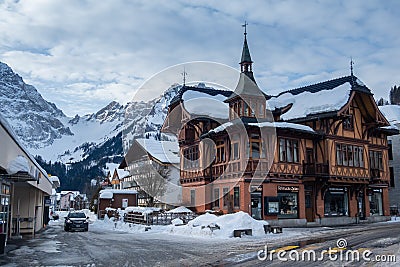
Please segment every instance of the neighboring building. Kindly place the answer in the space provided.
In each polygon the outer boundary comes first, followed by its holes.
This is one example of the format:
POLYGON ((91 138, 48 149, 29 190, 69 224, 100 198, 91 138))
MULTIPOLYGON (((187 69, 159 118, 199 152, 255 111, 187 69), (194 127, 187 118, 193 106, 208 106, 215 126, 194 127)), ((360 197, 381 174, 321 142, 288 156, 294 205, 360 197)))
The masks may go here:
MULTIPOLYGON (((389 148, 388 152, 389 162, 390 179, 389 188, 390 210, 392 215, 396 215, 400 214, 400 135, 396 135, 388 137, 388 144, 389 148)), ((398 128, 400 127, 400 105, 387 105, 383 106, 378 106, 390 123, 398 128)))
POLYGON ((104 189, 99 192, 98 207, 98 218, 103 218, 106 212, 106 208, 118 209, 118 208, 123 210, 129 206, 137 206, 137 198, 138 192, 135 190, 130 190, 110 189, 104 189))
POLYGON ((252 63, 245 33, 242 56, 240 77, 235 91, 224 98, 219 107, 215 108, 216 96, 226 94, 216 90, 213 94, 200 88, 184 86, 169 107, 169 113, 175 115, 167 116, 162 131, 177 134, 180 148, 180 181, 183 187, 183 204, 195 207, 199 213, 211 209, 220 210, 224 212, 245 211, 257 219, 269 220, 272 224, 289 225, 305 225, 309 223, 319 223, 325 225, 353 223, 359 220, 370 221, 387 221, 389 214, 389 201, 388 190, 390 179, 389 173, 387 136, 398 134, 398 130, 393 128, 379 110, 371 92, 351 71, 351 75, 283 92, 273 97, 262 92, 255 82, 252 69, 252 63), (185 91, 202 91, 211 101, 202 101, 201 109, 184 100, 185 91), (225 115, 220 113, 226 109, 225 115))
POLYGON ((56 190, 60 185, 60 181, 58 177, 56 176, 49 176, 50 181, 52 182, 54 186, 53 185, 52 193, 50 197, 50 208, 53 212, 59 209, 60 194, 57 193, 56 190))
POLYGON ((111 182, 113 190, 114 189, 122 189, 122 183, 125 177, 127 177, 129 174, 130 173, 122 169, 116 168, 115 168, 113 172, 113 174, 111 178, 111 182))
POLYGON ((74 192, 70 191, 63 191, 61 192, 60 201, 60 210, 65 211, 70 210, 72 207, 73 209, 74 203, 73 205, 75 195, 74 192))
POLYGON ((20 234, 34 234, 40 230, 48 223, 49 217, 50 196, 55 185, 51 182, 46 172, 36 161, 23 146, 4 118, 0 115, 0 143, 1 143, 0 156, 0 233, 5 234, 7 238, 14 236, 20 236, 20 234))
POLYGON ((87 209, 89 208, 89 202, 87 197, 86 194, 82 194, 78 191, 60 191, 59 209, 62 210, 66 211, 72 209, 76 210, 87 209))
POLYGON ((119 168, 124 168, 129 174, 123 178, 123 189, 134 189, 138 191, 138 204, 141 206, 148 206, 153 199, 155 206, 165 209, 175 206, 166 204, 177 203, 181 201, 179 198, 181 196, 179 179, 180 175, 178 166, 180 161, 179 156, 179 147, 177 142, 167 141, 161 141, 150 139, 136 139, 125 157, 119 168), (148 183, 144 182, 144 177, 148 177, 148 181, 162 182, 166 183, 160 187, 165 186, 165 193, 153 192, 148 183), (155 173, 155 170, 165 169, 169 176, 164 179, 157 179, 154 177, 159 175, 155 173), (152 193, 155 193, 156 197, 155 199, 150 198, 152 193))

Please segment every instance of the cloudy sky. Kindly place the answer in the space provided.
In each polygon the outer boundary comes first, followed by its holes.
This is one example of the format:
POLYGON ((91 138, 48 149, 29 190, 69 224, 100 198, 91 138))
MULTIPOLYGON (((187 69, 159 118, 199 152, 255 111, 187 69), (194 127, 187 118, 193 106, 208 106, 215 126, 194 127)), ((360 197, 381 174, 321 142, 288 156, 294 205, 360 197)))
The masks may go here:
MULTIPOLYGON (((351 56, 355 62, 354 73, 374 91, 375 97, 388 97, 388 90, 395 84, 400 85, 400 14, 400 1, 347 1, 167 1, 69 0, 0 0, 0 61, 7 64, 27 82, 35 86, 45 99, 53 102, 69 116, 94 112, 113 100, 125 103, 133 98, 135 90, 147 79, 156 73, 173 65, 193 61, 209 61, 222 63, 237 69, 243 43, 243 22, 247 19, 249 45, 254 65, 255 77, 260 87, 268 94, 350 74, 349 63, 351 56)), ((177 83, 182 78, 177 72, 177 83)))

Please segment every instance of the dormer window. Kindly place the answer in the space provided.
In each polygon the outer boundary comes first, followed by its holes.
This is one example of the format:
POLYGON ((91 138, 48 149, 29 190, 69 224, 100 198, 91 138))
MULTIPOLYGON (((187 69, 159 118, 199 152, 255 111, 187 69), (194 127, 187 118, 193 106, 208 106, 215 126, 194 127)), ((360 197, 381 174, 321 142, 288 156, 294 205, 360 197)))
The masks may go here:
POLYGON ((354 130, 353 115, 349 114, 351 115, 347 115, 347 116, 343 121, 343 129, 346 130, 354 130))

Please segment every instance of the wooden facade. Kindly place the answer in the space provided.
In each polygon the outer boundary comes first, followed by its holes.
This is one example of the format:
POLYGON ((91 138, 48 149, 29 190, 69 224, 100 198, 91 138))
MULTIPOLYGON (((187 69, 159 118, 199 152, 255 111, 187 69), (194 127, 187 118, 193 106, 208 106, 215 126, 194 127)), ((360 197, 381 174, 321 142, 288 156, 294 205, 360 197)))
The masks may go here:
MULTIPOLYGON (((348 76, 284 92, 276 96, 265 95, 256 85, 252 71, 246 36, 243 52, 247 57, 242 55, 241 68, 242 72, 236 90, 224 101, 229 107, 228 119, 221 121, 208 116, 196 116, 195 120, 185 109, 183 100, 174 101, 169 108, 169 115, 162 130, 177 133, 181 157, 180 170, 180 181, 183 188, 182 196, 184 204, 193 207, 200 213, 210 209, 226 212, 245 211, 257 219, 268 220, 273 223, 285 225, 303 225, 307 223, 338 224, 357 222, 361 220, 377 221, 386 219, 389 214, 388 186, 389 182, 388 149, 387 135, 397 134, 377 108, 371 91, 352 74, 348 76), (285 118, 286 114, 296 109, 296 101, 268 109, 267 102, 278 100, 285 94, 295 97, 309 97, 310 103, 315 101, 309 93, 317 95, 338 90, 346 86, 342 103, 334 108, 321 108, 316 112, 285 118)), ((201 89, 185 87, 181 90, 193 90, 201 91, 201 89)), ((299 107, 306 110, 310 107, 299 107)))

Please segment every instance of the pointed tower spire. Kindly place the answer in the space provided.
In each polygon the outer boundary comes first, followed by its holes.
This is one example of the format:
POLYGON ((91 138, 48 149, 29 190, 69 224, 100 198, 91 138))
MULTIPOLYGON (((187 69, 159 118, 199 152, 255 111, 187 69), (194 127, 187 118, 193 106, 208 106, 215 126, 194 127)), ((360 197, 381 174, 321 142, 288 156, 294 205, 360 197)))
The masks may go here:
POLYGON ((352 60, 352 56, 351 58, 350 64, 351 76, 351 86, 354 87, 354 76, 353 69, 354 61, 352 60))
POLYGON ((247 27, 248 23, 245 21, 246 22, 242 25, 244 28, 244 41, 241 59, 241 62, 239 63, 241 66, 241 72, 245 74, 252 80, 255 82, 255 81, 252 70, 252 65, 253 61, 251 60, 251 56, 249 50, 247 40, 247 27))

